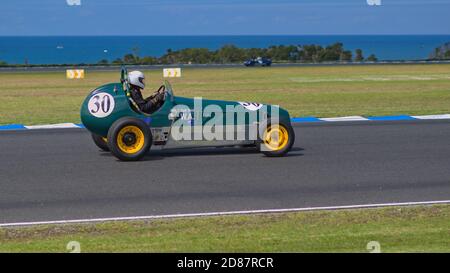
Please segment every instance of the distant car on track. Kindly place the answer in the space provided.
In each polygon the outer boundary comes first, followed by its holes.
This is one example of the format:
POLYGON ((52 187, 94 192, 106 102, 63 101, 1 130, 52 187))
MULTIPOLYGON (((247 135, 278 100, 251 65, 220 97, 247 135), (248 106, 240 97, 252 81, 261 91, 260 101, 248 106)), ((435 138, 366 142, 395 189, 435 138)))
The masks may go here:
POLYGON ((253 66, 271 66, 272 62, 272 60, 268 58, 260 57, 257 58, 248 60, 244 62, 244 65, 248 67, 253 66))
POLYGON ((152 145, 164 147, 171 143, 176 147, 221 146, 257 146, 262 153, 268 156, 283 156, 290 150, 295 140, 295 134, 290 122, 290 117, 288 112, 280 107, 255 103, 212 100, 201 100, 202 105, 200 110, 202 114, 199 118, 196 113, 199 110, 195 99, 174 96, 171 85, 167 81, 159 88, 165 93, 164 102, 152 115, 141 112, 130 95, 130 89, 127 70, 122 68, 120 83, 112 83, 101 86, 89 93, 81 107, 81 120, 86 129, 90 131, 95 144, 104 151, 109 151, 120 160, 129 161, 139 160, 147 154, 152 145), (233 138, 217 139, 209 139, 205 133, 191 139, 176 139, 172 133, 177 132, 184 126, 196 133, 196 126, 207 128, 213 119, 223 121, 223 126, 214 127, 215 133, 222 127, 222 134, 233 138), (258 137, 252 138, 249 134, 242 137, 237 137, 241 129, 254 128, 258 127, 258 137), (229 109, 237 110, 243 113, 244 118, 240 119, 229 109), (206 114, 208 107, 218 111, 206 114), (216 115, 223 110, 223 116, 216 119, 216 115), (251 115, 256 116, 254 120, 249 119, 251 115), (231 112, 231 119, 227 118, 231 112), (273 119, 276 114, 277 119, 273 119))

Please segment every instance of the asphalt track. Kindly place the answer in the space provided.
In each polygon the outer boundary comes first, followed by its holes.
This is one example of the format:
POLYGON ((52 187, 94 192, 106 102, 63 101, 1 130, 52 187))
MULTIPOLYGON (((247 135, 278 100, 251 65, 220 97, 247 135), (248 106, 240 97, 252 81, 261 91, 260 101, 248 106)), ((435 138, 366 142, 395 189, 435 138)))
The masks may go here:
POLYGON ((141 162, 119 162, 108 153, 100 152, 93 144, 87 131, 83 129, 0 131, 0 223, 100 218, 248 210, 293 208, 363 204, 444 200, 450 200, 450 121, 424 121, 416 120, 395 122, 330 122, 295 125, 297 141, 292 152, 285 158, 267 158, 249 148, 211 148, 153 151, 141 162))

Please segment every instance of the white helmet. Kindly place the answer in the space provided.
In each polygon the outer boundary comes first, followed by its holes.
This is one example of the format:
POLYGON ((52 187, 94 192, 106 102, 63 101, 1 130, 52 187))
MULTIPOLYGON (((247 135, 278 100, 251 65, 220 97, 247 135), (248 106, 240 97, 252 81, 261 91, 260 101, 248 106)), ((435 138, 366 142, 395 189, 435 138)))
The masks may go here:
POLYGON ((138 71, 132 71, 128 74, 129 82, 130 84, 136 86, 137 86, 143 89, 145 88, 145 81, 144 83, 145 78, 144 74, 142 72, 138 71))

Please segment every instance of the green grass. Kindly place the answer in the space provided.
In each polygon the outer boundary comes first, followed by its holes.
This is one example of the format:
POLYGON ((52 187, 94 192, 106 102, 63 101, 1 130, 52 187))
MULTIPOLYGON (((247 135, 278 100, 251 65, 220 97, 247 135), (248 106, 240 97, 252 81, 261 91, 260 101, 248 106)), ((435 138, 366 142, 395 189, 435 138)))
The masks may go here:
MULTIPOLYGON (((405 114, 414 115, 450 113, 450 65, 385 65, 379 66, 296 67, 278 68, 235 68, 213 69, 183 69, 183 78, 171 80, 176 95, 191 97, 197 96, 216 99, 251 101, 276 104, 288 109, 292 116, 311 116, 326 117, 356 115, 392 115, 405 114)), ((70 122, 79 122, 79 108, 87 93, 94 88, 105 83, 118 81, 120 71, 115 72, 87 72, 85 80, 66 80, 64 72, 40 73, 0 73, 0 124, 24 123, 31 124, 70 122)), ((162 81, 162 70, 145 71, 149 85, 145 92, 148 96, 151 90, 155 90, 162 81)))
POLYGON ((325 211, 259 215, 213 217, 127 222, 113 222, 97 224, 79 224, 0 229, 0 252, 67 252, 66 246, 69 241, 80 241, 82 252, 369 252, 366 248, 368 241, 379 241, 382 252, 450 252, 450 205, 437 205, 435 206, 397 207, 359 210, 325 211))

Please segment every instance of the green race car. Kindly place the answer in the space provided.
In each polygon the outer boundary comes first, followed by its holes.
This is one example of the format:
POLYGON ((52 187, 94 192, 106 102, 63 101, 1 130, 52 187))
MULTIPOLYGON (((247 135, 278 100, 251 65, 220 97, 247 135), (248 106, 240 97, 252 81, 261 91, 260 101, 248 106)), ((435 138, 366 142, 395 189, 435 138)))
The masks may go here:
POLYGON ((122 67, 120 83, 111 83, 98 87, 87 96, 81 107, 81 120, 86 129, 90 131, 95 144, 104 151, 109 151, 120 160, 129 161, 139 160, 147 154, 152 146, 166 148, 212 146, 212 147, 241 145, 258 147, 262 153, 268 156, 283 156, 290 150, 295 140, 294 130, 291 125, 289 113, 285 110, 276 106, 255 103, 214 100, 195 99, 174 96, 172 88, 167 81, 159 88, 164 94, 164 101, 158 110, 151 114, 147 114, 141 111, 130 95, 130 88, 127 69, 122 67))

